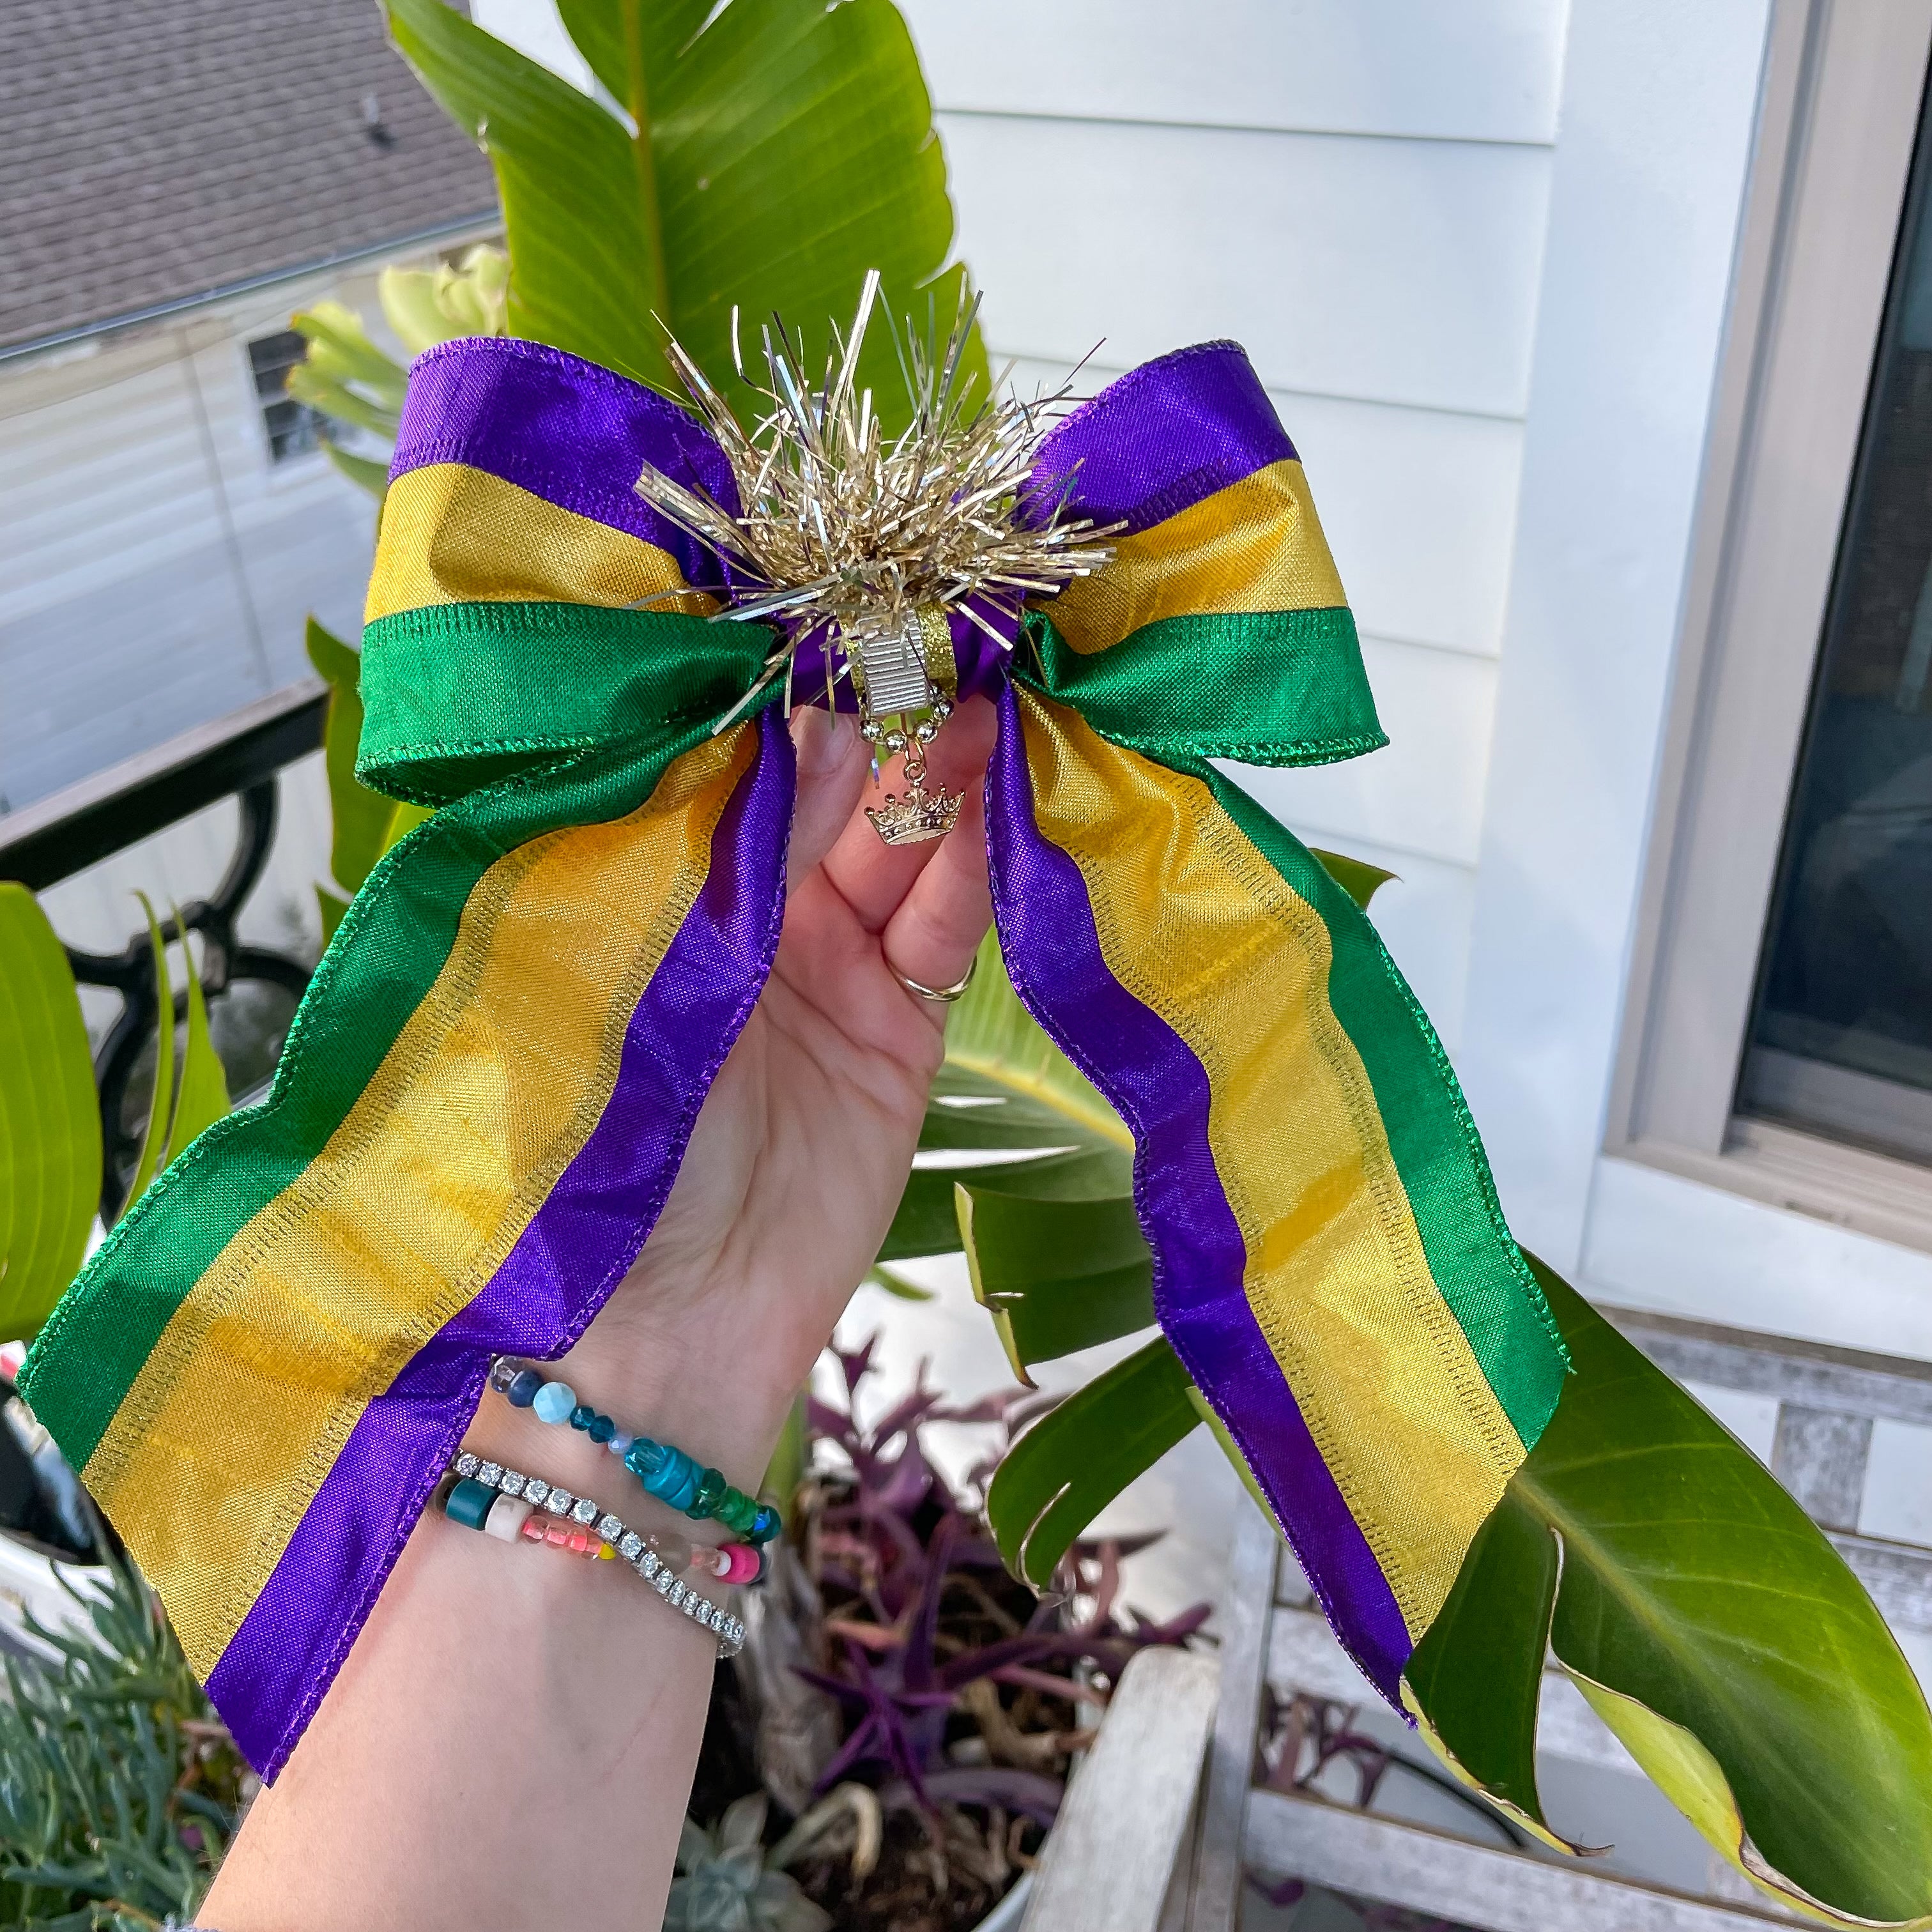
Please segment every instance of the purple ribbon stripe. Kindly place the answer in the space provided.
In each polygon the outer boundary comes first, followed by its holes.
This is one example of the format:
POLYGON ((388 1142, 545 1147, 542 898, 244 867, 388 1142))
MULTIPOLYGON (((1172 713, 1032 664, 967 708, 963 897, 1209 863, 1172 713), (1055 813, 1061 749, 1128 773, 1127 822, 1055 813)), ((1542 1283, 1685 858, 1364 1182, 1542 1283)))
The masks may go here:
POLYGON ((490 1355, 500 1352, 550 1358, 574 1342, 638 1256, 669 1192, 704 1096, 763 988, 778 942, 794 774, 790 736, 769 707, 760 716, 758 760, 734 792, 715 831, 706 882, 630 1017, 613 1095, 598 1124, 491 1280, 468 1306, 422 1348, 358 1420, 268 1581, 211 1674, 207 1688, 250 1762, 272 1778, 334 1677, 478 1402, 490 1355))
POLYGON ((1232 341, 1213 341, 1173 352, 1124 374, 1065 418, 1042 441, 1032 473, 1028 496, 1039 514, 1066 496, 1071 511, 1102 526, 1124 522, 1130 533, 1146 530, 1274 462, 1296 459, 1296 452, 1243 348, 1232 341))
POLYGON ((431 464, 457 463, 489 472, 567 509, 653 543, 676 559, 687 583, 719 595, 726 586, 717 554, 651 508, 634 488, 645 461, 735 513, 739 501, 734 476, 720 446, 688 412, 662 395, 596 364, 535 341, 476 337, 436 345, 412 363, 390 478, 431 464))
POLYGON ((1164 1334, 1229 1431, 1276 1514, 1341 1640, 1370 1678, 1400 1708, 1399 1680, 1412 1645, 1389 1586, 1317 1448, 1246 1298, 1246 1244, 1217 1176, 1208 1135, 1211 1094, 1206 1071, 1186 1043, 1110 973, 1102 952, 1084 877, 1071 858, 1039 832, 1017 702, 1010 688, 1000 698, 1000 734, 987 779, 987 837, 997 922, 1012 983, 1027 1008, 1121 1114, 1135 1138, 1135 1203, 1153 1254, 1155 1309, 1164 1334))

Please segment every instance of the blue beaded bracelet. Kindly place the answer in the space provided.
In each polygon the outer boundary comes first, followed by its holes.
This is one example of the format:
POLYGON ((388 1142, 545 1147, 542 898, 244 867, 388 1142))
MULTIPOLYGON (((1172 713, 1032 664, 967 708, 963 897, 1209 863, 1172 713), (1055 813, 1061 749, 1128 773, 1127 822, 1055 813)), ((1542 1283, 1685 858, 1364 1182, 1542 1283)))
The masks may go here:
POLYGON ((681 1449, 620 1430, 610 1418, 580 1402, 568 1383, 546 1378, 539 1369, 517 1358, 500 1355, 491 1362, 488 1384, 514 1406, 529 1408, 538 1420, 552 1426, 572 1426, 620 1459, 648 1492, 695 1520, 715 1520, 754 1547, 769 1543, 782 1532, 780 1512, 730 1486, 720 1471, 702 1466, 681 1449))

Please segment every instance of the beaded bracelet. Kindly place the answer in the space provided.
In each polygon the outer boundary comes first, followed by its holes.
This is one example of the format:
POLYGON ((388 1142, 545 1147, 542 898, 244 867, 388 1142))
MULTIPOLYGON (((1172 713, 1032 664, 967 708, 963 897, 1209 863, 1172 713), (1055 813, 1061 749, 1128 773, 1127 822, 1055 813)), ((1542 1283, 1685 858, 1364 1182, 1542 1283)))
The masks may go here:
POLYGON ((534 1366, 512 1357, 500 1356, 492 1360, 488 1384, 516 1407, 530 1408, 539 1420, 551 1425, 569 1424, 620 1459, 647 1491, 697 1521, 712 1517, 754 1546, 770 1542, 783 1528, 779 1512, 730 1486, 719 1470, 702 1466, 682 1450, 619 1430, 610 1418, 579 1402, 568 1384, 547 1378, 534 1366))
POLYGON ((699 1554, 681 1538, 640 1534, 587 1498, 464 1451, 454 1459, 438 1486, 434 1501, 449 1520, 503 1540, 545 1544, 590 1558, 622 1559, 670 1604, 717 1635, 720 1658, 734 1657, 743 1646, 745 1626, 676 1575, 699 1554))

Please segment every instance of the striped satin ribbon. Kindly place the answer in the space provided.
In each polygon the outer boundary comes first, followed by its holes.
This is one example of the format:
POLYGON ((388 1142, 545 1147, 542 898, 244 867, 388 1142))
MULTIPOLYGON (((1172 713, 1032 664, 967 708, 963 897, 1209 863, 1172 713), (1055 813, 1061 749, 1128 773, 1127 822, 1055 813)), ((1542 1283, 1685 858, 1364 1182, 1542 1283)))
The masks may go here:
MULTIPOLYGON (((735 503, 723 456, 688 416, 623 378, 534 344, 478 340, 434 350, 412 370, 364 630, 363 776, 387 792, 437 807, 357 895, 297 1016, 270 1101, 204 1135, 115 1230, 47 1326, 26 1371, 29 1396, 161 1592, 191 1659, 254 1762, 276 1769, 338 1666, 476 1401, 489 1354, 554 1355, 581 1331, 649 1235, 709 1084, 762 988, 778 931, 793 782, 789 738, 770 708, 714 735, 771 645, 759 626, 707 622, 733 593, 714 556, 645 506, 632 487, 644 460, 735 503)), ((1554 1408, 1565 1364, 1552 1322, 1502 1219, 1480 1148, 1440 1045, 1366 920, 1302 847, 1208 761, 1315 764, 1382 744, 1344 598, 1296 454, 1239 348, 1213 343, 1150 363, 1075 413, 1042 446, 1033 495, 1124 529, 1114 562, 1029 616, 1010 658, 964 620, 953 627, 962 688, 996 694, 1001 728, 988 778, 988 835, 1000 935, 1021 997, 1127 1120, 1162 1327, 1246 1460, 1349 1648, 1392 1700, 1408 1651, 1443 1602, 1474 1533, 1554 1408)))

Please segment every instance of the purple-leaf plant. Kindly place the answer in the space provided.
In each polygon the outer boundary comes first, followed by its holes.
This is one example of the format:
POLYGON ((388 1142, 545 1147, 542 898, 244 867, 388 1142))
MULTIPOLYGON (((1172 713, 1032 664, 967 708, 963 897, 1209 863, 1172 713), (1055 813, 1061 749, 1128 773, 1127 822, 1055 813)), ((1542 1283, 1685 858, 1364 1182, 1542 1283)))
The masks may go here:
POLYGON ((818 1780, 821 1792, 855 1774, 878 1785, 883 1801, 932 1814, 940 1803, 992 1807, 1048 1825, 1058 1808, 1064 1781, 1052 1769, 1081 1739, 1075 1706, 1101 1702, 1133 1651, 1147 1644, 1184 1642, 1210 1613, 1204 1603, 1162 1624, 1117 1610, 1120 1556, 1155 1539, 1078 1544, 1062 1571, 1063 1594, 1040 1599, 1006 1575, 982 1514, 980 1469, 958 1493, 928 1456, 922 1432, 933 1423, 1016 1424, 1018 1390, 953 1407, 926 1384, 923 1364, 912 1391, 868 1424, 859 1420, 860 1389, 873 1371, 874 1339, 855 1352, 838 1352, 847 1398, 843 1406, 813 1400, 808 1420, 820 1468, 807 1523, 806 1562, 826 1605, 825 1667, 800 1673, 838 1702, 844 1718, 844 1741, 818 1780), (1024 1736, 1012 1712, 1022 1702, 1035 1723, 1064 1706, 1064 1721, 1024 1736), (1020 1754, 1038 1766, 959 1760, 1020 1754), (983 1746, 958 1748, 976 1720, 983 1746))

